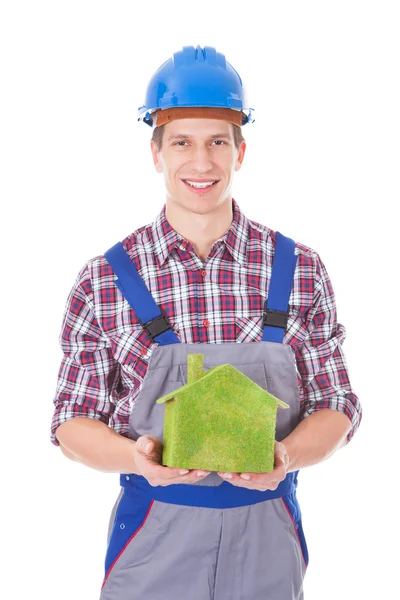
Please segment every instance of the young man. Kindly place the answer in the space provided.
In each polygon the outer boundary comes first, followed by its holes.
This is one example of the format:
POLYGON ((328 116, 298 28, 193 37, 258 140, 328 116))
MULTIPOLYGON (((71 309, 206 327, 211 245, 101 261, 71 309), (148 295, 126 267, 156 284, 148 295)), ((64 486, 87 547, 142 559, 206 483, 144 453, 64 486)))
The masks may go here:
POLYGON ((111 515, 101 600, 188 598, 194 599, 301 600, 308 555, 296 493, 298 470, 326 459, 352 438, 361 420, 361 406, 351 387, 341 346, 346 330, 337 322, 334 294, 326 269, 315 251, 245 217, 232 195, 233 177, 243 163, 246 147, 240 127, 252 120, 239 75, 215 48, 186 47, 161 66, 149 84, 145 105, 138 115, 154 129, 151 147, 155 168, 165 179, 166 203, 154 223, 143 226, 101 256, 88 261, 79 274, 67 303, 61 338, 64 358, 60 368, 51 438, 67 457, 99 470, 120 473, 121 488, 111 515), (204 353, 205 370, 228 362, 290 406, 277 414, 274 470, 269 473, 221 473, 165 467, 161 465, 164 407, 155 400, 186 383, 185 367, 189 353, 204 353))

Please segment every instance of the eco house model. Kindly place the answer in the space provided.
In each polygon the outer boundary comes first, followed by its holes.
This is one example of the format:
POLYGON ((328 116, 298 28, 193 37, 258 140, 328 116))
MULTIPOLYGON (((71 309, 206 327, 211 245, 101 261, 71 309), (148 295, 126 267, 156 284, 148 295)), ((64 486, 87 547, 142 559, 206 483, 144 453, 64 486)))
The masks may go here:
POLYGON ((219 365, 204 372, 203 368, 204 354, 188 354, 188 383, 176 390, 158 399, 157 403, 166 402, 164 419, 163 464, 171 467, 233 472, 272 472, 274 467, 274 451, 277 407, 289 408, 289 405, 272 395, 230 364, 219 365))

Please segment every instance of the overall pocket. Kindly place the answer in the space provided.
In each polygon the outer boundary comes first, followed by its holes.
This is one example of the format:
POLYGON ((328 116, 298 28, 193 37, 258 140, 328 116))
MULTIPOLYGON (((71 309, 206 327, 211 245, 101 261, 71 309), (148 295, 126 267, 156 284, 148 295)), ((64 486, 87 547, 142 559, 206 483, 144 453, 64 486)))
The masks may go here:
POLYGON ((286 525, 287 531, 293 543, 301 558, 303 567, 305 572, 308 566, 309 559, 308 554, 308 550, 302 526, 301 515, 297 499, 294 494, 290 494, 290 495, 283 497, 277 501, 281 503, 282 517, 286 525))
POLYGON ((139 496, 139 494, 129 493, 125 490, 118 505, 108 544, 105 562, 105 575, 102 588, 123 570, 131 567, 139 560, 144 559, 146 555, 151 555, 157 542, 157 534, 161 525, 156 515, 156 505, 153 500, 139 496))
POLYGON ((256 316, 252 317, 239 317, 235 319, 236 338, 236 342, 244 343, 251 342, 258 342, 262 340, 263 330, 263 322, 262 316, 256 316))

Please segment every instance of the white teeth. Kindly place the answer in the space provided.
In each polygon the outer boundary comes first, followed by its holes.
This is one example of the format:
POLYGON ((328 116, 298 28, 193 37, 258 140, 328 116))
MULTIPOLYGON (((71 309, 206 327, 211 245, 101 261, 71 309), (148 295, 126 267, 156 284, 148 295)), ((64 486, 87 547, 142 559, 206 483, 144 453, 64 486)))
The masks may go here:
POLYGON ((208 187, 214 184, 214 181, 207 182, 203 183, 198 182, 194 182, 187 180, 186 181, 187 183, 193 187, 199 188, 203 188, 208 187))

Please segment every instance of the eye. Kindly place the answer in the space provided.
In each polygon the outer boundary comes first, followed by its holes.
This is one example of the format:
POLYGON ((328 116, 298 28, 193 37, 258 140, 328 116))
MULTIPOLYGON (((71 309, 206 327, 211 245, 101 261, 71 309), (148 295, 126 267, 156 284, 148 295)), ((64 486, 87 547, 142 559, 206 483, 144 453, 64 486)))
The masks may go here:
POLYGON ((214 142, 219 145, 224 144, 225 144, 225 141, 221 140, 215 140, 211 143, 215 143, 214 142))
POLYGON ((172 145, 179 145, 177 146, 189 143, 183 140, 181 140, 176 142, 172 145))

